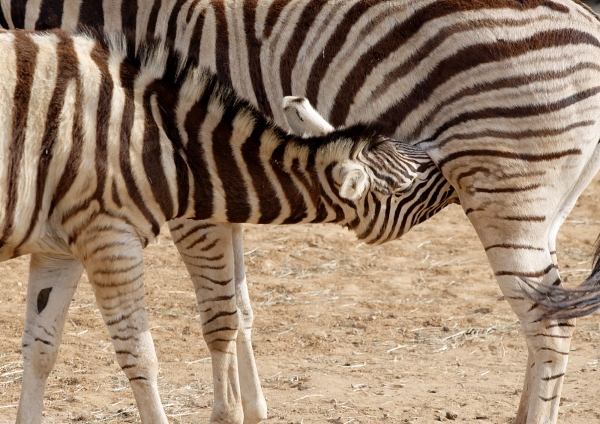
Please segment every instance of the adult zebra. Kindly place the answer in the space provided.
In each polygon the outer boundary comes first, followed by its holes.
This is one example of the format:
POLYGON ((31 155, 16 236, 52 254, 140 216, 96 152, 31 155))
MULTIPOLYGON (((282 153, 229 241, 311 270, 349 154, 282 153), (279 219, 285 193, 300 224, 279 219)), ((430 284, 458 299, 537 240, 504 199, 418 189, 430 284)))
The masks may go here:
POLYGON ((99 2, 91 0, 18 2, 3 0, 4 23, 10 26, 76 28, 77 22, 105 27, 108 31, 128 29, 141 41, 149 31, 230 81, 239 93, 283 124, 279 103, 283 95, 305 95, 334 126, 368 120, 387 125, 390 132, 425 149, 455 188, 465 211, 480 237, 501 288, 520 319, 529 349, 528 364, 517 423, 556 422, 573 322, 541 318, 542 308, 521 292, 523 278, 547 285, 560 284, 555 247, 555 235, 576 199, 598 169, 596 145, 600 133, 597 104, 600 34, 598 17, 576 0, 436 0, 353 0, 345 1, 303 0, 273 0, 208 1, 186 0, 99 2))
MULTIPOLYGON (((35 311, 28 307, 28 328, 23 341, 24 372, 49 374, 59 347, 65 315, 80 275, 85 268, 117 354, 117 360, 131 384, 143 423, 167 422, 157 391, 158 367, 145 310, 142 251, 167 219, 196 217, 210 222, 333 222, 348 227, 367 240, 395 238, 399 231, 391 232, 387 223, 406 198, 414 195, 415 182, 440 172, 427 154, 420 149, 382 136, 370 127, 358 126, 311 139, 286 134, 207 72, 161 43, 145 44, 135 54, 125 37, 95 38, 87 35, 71 36, 58 30, 48 33, 0 31, 0 55, 4 58, 0 96, 1 119, 0 150, 11 153, 0 166, 0 260, 32 253, 29 292, 37 294, 35 311), (67 277, 63 284, 55 284, 56 273, 67 277)), ((200 312, 208 345, 229 355, 234 351, 239 318, 232 284, 215 280, 201 286, 207 307, 200 312), (214 313, 211 305, 217 304, 221 313, 214 313)), ((22 391, 17 419, 18 423, 41 422, 44 384, 22 391)), ((213 422, 242 422, 241 409, 227 403, 227 393, 213 409, 213 422)))
MULTIPOLYGON (((223 225, 186 219, 169 220, 169 227, 176 245, 193 281, 199 309, 206 309, 208 300, 203 297, 201 289, 206 282, 229 282, 235 285, 236 300, 241 319, 237 341, 237 355, 226 354, 208 345, 212 358, 215 404, 222 404, 226 398, 232 412, 243 406, 245 423, 259 422, 267 417, 266 406, 255 364, 250 340, 253 317, 247 287, 243 259, 243 244, 240 224, 223 225)), ((166 24, 165 18, 171 23, 180 18, 174 15, 167 17, 166 11, 176 11, 174 3, 162 3, 165 9, 161 9, 160 2, 113 2, 65 1, 10 1, 1 0, 0 25, 13 28, 44 29, 60 27, 68 32, 80 27, 99 29, 104 28, 108 34, 122 32, 137 34, 136 40, 138 45, 145 40, 139 34, 147 34, 146 28, 159 23, 166 24)), ((448 204, 457 200, 453 189, 440 173, 432 172, 432 178, 420 180, 413 188, 413 195, 405 197, 396 214, 385 225, 391 225, 384 233, 401 235, 417 224, 427 219, 448 204)), ((29 372, 23 382, 22 389, 42 387, 46 376, 42 373, 29 372)), ((313 132, 324 128, 316 121, 323 118, 317 115, 304 115, 305 120, 298 129, 303 132, 313 132)), ((166 40, 168 45, 173 45, 173 35, 160 32, 157 25, 156 38, 166 40)), ((27 306, 34 311, 36 293, 30 292, 27 306)), ((230 312, 218 309, 223 306, 218 303, 210 306, 216 314, 230 312)), ((382 234, 373 233, 367 237, 374 243, 382 234)), ((28 322, 24 333, 31 332, 28 322)), ((197 54, 191 54, 191 60, 197 58, 197 54)), ((303 114, 311 112, 304 109, 299 112, 303 114)), ((185 9, 185 5, 180 1, 178 5, 185 9)), ((195 52, 193 48, 182 53, 195 52)), ((210 13, 205 10, 199 13, 210 13)))

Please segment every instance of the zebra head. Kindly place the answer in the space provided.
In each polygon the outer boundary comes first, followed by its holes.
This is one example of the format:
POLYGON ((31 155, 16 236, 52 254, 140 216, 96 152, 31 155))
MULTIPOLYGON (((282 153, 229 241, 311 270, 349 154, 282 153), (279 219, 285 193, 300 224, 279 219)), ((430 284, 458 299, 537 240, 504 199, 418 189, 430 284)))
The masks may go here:
MULTIPOLYGON (((453 189, 427 154, 422 150, 409 144, 384 137, 374 131, 364 137, 368 140, 363 149, 357 152, 352 159, 336 165, 332 174, 335 180, 339 196, 344 204, 355 209, 355 218, 344 224, 367 243, 378 244, 400 237, 415 225, 427 219, 451 203, 456 203, 458 199, 453 189)), ((312 106, 305 97, 288 96, 283 99, 284 116, 294 135, 317 136, 333 133, 334 129, 312 106)), ((359 129, 348 129, 350 138, 357 138, 352 132, 359 129)))
POLYGON ((379 136, 380 140, 361 150, 356 157, 356 163, 361 164, 365 175, 361 179, 362 184, 369 185, 368 189, 362 188, 364 195, 350 198, 341 185, 340 196, 353 201, 356 207, 357 218, 347 226, 356 233, 358 238, 370 244, 379 244, 400 237, 415 225, 428 218, 456 199, 452 186, 448 183, 432 160, 424 151, 409 144, 379 136))

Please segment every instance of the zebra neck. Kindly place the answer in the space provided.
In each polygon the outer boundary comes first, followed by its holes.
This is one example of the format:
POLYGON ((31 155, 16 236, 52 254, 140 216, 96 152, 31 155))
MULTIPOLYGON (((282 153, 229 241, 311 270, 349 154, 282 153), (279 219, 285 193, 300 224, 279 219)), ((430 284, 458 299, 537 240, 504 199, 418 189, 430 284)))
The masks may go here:
MULTIPOLYGON (((344 210, 335 187, 332 173, 336 164, 348 158, 361 142, 349 140, 347 136, 305 139, 292 136, 273 124, 246 102, 236 97, 232 90, 204 70, 189 73, 179 92, 179 99, 172 112, 176 119, 162 118, 163 123, 176 121, 178 132, 172 143, 174 150, 181 144, 181 156, 186 158, 192 183, 188 214, 198 219, 237 223, 280 224, 344 221, 351 212, 344 210)), ((166 128, 163 134, 174 134, 173 128, 166 128)))

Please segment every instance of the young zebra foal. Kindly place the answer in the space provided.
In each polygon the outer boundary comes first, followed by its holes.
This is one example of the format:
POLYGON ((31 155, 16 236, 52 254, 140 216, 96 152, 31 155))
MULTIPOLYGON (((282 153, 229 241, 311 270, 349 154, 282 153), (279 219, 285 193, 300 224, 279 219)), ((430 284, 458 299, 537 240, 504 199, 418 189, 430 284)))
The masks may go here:
MULTIPOLYGON (((384 138, 368 128, 356 127, 309 139, 292 136, 273 125, 212 75, 176 56, 161 44, 145 45, 135 54, 125 38, 100 39, 84 35, 70 36, 60 31, 43 33, 0 32, 0 54, 4 59, 0 97, 2 127, 0 151, 10 153, 0 164, 0 260, 32 253, 28 299, 27 330, 23 341, 24 385, 37 373, 46 379, 55 362, 68 303, 59 310, 48 300, 55 296, 70 299, 82 270, 86 270, 121 366, 130 381, 143 423, 167 422, 156 386, 157 362, 145 310, 143 282, 142 251, 167 219, 194 218, 223 223, 270 223, 335 222, 353 229, 361 237, 394 237, 385 224, 413 182, 437 169, 428 156, 418 149, 384 138)), ((234 356, 239 319, 234 291, 228 281, 213 280, 199 288, 212 306, 200 311, 206 341, 212 349, 232 354, 219 356, 223 360, 234 356)), ((20 398, 17 422, 41 422, 44 384, 29 385, 20 398)), ((242 422, 241 410, 229 411, 228 396, 216 392, 211 422, 242 422)))

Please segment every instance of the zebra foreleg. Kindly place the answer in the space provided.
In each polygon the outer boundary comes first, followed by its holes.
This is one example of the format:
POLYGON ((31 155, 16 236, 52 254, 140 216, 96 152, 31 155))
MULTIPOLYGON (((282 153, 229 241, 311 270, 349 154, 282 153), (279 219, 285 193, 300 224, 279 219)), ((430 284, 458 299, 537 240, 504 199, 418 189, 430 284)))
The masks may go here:
POLYGON ((122 223, 114 223, 108 230, 106 222, 93 222, 88 227, 97 227, 98 231, 83 231, 75 238, 76 253, 83 263, 94 291, 97 303, 109 332, 116 354, 118 363, 129 380, 138 408, 142 423, 147 424, 168 423, 159 396, 157 386, 158 364, 145 308, 143 274, 142 247, 139 239, 134 231, 125 229, 122 223))
POLYGON ((234 261, 232 243, 232 232, 230 224, 214 224, 200 221, 184 220, 168 222, 173 239, 185 263, 193 283, 201 319, 203 335, 211 355, 213 372, 214 402, 211 423, 243 423, 244 414, 240 391, 237 351, 236 351, 240 312, 237 304, 234 277, 234 261))
POLYGON ((65 319, 72 298, 83 270, 81 264, 72 258, 62 257, 40 254, 31 254, 30 270, 27 294, 27 305, 25 329, 23 337, 22 350, 24 365, 21 394, 16 422, 20 424, 41 423, 42 417, 44 392, 47 379, 54 366, 61 341, 65 319))

